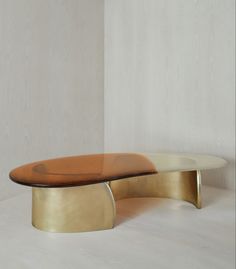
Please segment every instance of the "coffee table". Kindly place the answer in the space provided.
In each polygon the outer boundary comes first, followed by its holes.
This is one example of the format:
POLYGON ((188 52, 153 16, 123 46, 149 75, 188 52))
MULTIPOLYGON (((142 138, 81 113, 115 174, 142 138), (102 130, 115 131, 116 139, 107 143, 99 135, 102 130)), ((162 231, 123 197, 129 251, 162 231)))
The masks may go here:
POLYGON ((221 158, 206 155, 190 154, 150 153, 106 153, 99 154, 75 156, 39 161, 21 166, 11 171, 9 176, 11 180, 17 183, 32 187, 32 224, 38 229, 51 232, 75 232, 90 231, 108 229, 114 227, 116 212, 115 201, 120 199, 136 197, 159 197, 179 199, 187 201, 193 204, 196 208, 201 208, 201 170, 219 168, 226 165, 226 161, 221 158))

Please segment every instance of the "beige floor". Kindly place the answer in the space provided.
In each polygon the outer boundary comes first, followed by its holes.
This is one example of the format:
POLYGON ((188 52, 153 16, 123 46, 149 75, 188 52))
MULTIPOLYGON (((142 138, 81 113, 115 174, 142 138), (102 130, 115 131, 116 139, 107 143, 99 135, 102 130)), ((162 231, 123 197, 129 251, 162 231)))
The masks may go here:
POLYGON ((31 193, 27 192, 15 197, 0 202, 0 268, 9 269, 45 269, 49 268, 66 269, 73 269, 77 268, 84 269, 90 268, 103 269, 135 269, 150 269, 154 268, 163 269, 169 268, 194 269, 234 269, 235 219, 234 192, 208 187, 203 187, 204 208, 200 210, 195 209, 192 205, 185 202, 167 199, 145 198, 124 200, 117 203, 117 226, 111 230, 97 232, 70 234, 55 234, 38 231, 30 225, 30 215, 31 193))

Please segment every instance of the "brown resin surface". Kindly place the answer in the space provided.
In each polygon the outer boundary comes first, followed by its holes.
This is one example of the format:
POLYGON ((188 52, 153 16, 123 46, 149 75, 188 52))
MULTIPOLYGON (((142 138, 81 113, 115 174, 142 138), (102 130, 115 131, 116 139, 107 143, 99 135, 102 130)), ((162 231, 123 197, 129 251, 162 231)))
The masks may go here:
POLYGON ((155 166, 148 158, 140 154, 126 153, 109 153, 103 154, 86 155, 67 157, 40 161, 24 165, 11 171, 9 176, 15 183, 37 187, 64 187, 85 185, 98 183, 135 176, 151 174, 157 173, 155 166))

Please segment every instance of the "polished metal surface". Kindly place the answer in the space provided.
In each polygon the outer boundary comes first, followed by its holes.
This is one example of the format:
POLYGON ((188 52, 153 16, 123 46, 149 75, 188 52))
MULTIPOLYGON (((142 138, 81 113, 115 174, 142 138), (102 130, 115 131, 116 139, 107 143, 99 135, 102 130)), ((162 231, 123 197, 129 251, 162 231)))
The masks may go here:
POLYGON ((109 183, 102 183, 84 186, 63 188, 32 188, 32 224, 38 229, 51 232, 78 232, 108 229, 114 227, 116 210, 115 207, 115 200, 136 197, 158 197, 171 198, 183 200, 190 202, 198 208, 201 208, 201 178, 200 171, 188 171, 184 172, 179 172, 161 173, 153 175, 134 177, 126 179, 112 181, 109 183))
POLYGON ((201 208, 201 178, 200 171, 187 171, 183 172, 179 172, 161 173, 153 175, 129 178, 129 179, 118 180, 110 182, 110 186, 115 200, 127 198, 138 197, 154 197, 171 198, 188 201, 194 205, 198 208, 201 208))
POLYGON ((100 183, 91 185, 77 187, 59 188, 32 188, 32 224, 38 229, 51 232, 79 232, 100 230, 113 228, 116 212, 114 199, 108 184, 106 183, 100 183))

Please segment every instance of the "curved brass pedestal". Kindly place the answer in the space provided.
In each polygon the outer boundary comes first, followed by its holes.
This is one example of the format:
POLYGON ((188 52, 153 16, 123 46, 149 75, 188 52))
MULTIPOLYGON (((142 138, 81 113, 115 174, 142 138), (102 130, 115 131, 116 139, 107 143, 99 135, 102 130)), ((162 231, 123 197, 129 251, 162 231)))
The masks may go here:
POLYGON ((32 188, 32 224, 38 229, 51 232, 78 232, 108 229, 113 228, 116 213, 114 200, 110 189, 107 183, 102 183, 85 186, 62 188, 32 188))
POLYGON ((138 197, 164 197, 184 200, 194 204, 197 208, 201 208, 201 197, 200 193, 201 177, 199 171, 190 171, 186 172, 178 172, 162 173, 119 180, 111 181, 109 187, 108 183, 102 183, 84 186, 63 188, 33 188, 32 195, 32 224, 38 229, 51 232, 78 232, 108 229, 114 226, 116 212, 114 198, 117 200, 125 198, 138 197))
POLYGON ((200 171, 188 171, 186 172, 176 172, 160 173, 152 175, 137 177, 121 180, 114 181, 110 182, 110 186, 115 200, 118 200, 126 198, 141 197, 155 197, 170 198, 188 201, 194 205, 198 208, 201 208, 201 194, 200 196, 201 178, 200 171))

